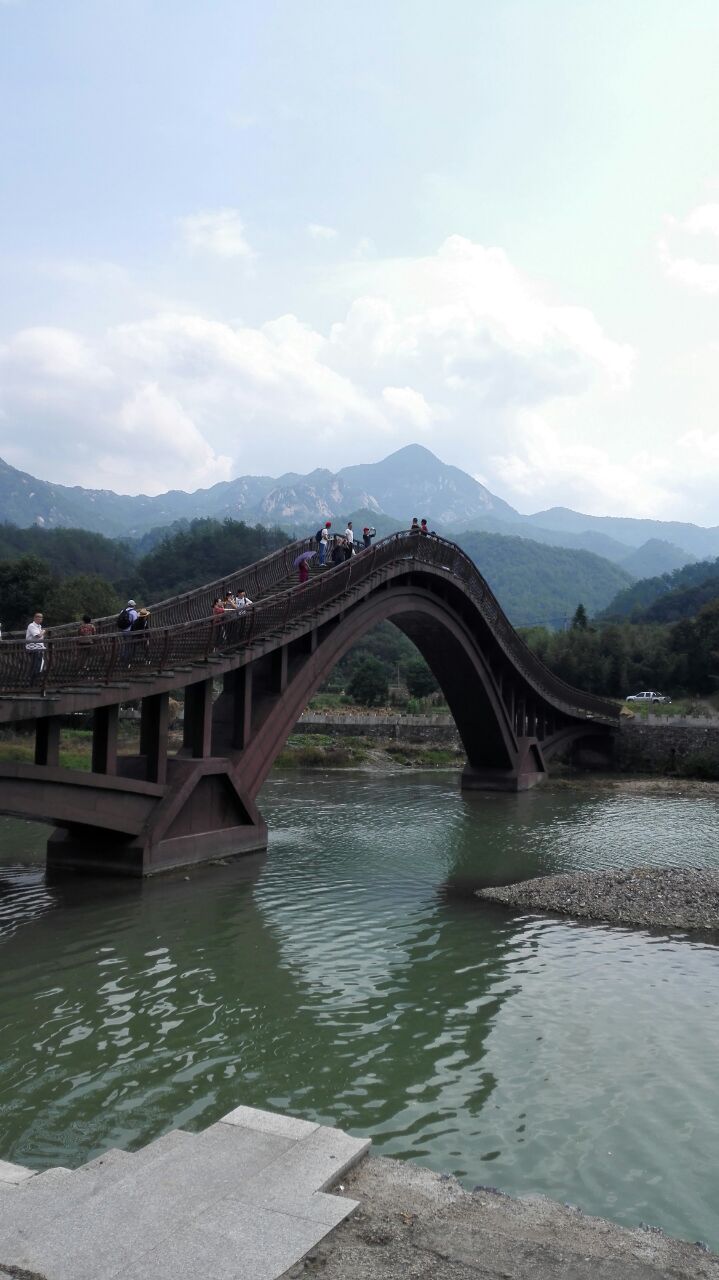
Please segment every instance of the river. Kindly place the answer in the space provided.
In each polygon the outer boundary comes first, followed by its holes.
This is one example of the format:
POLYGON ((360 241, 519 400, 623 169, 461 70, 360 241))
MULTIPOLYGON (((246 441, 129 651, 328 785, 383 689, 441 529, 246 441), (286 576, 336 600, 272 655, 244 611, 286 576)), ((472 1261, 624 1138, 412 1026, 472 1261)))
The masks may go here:
POLYGON ((452 774, 291 773, 271 778, 260 799, 271 833, 269 854, 143 882, 44 878, 45 828, 0 817, 0 1157, 39 1167, 78 1164, 112 1145, 134 1149, 171 1127, 202 1128, 239 1103, 283 1110, 373 1136, 376 1152, 402 1156, 514 1194, 540 1192, 626 1224, 648 1223, 719 1250, 719 1109, 717 1105, 719 941, 506 913, 471 896, 473 886, 562 870, 633 865, 718 866, 717 803, 711 788, 548 784, 522 796, 461 795, 452 774))

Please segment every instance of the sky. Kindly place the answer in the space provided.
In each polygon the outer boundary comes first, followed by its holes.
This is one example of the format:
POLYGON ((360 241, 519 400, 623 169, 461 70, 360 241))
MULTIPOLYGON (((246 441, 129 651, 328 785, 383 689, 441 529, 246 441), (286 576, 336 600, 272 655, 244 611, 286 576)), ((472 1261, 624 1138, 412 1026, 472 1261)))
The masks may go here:
POLYGON ((0 457, 42 479, 128 493, 191 490, 244 474, 278 475, 375 460, 416 441, 474 476, 523 513, 561 505, 588 512, 719 523, 719 4, 712 0, 355 0, 0 0, 0 457))

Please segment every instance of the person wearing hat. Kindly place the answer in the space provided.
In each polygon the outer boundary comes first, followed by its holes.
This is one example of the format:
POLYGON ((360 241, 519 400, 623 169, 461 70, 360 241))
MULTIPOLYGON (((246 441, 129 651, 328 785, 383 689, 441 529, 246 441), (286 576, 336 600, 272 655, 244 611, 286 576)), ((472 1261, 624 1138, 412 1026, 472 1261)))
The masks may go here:
POLYGON ((375 533, 376 532, 369 527, 363 527, 363 540, 364 548, 369 548, 371 544, 371 540, 375 533))

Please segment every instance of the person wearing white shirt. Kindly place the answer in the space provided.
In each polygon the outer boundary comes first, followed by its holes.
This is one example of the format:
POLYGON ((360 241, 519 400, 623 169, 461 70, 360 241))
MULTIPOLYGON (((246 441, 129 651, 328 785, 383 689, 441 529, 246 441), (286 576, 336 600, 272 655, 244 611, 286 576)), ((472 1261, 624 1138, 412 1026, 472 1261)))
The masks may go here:
POLYGON ((26 631, 26 649, 31 657, 31 679, 35 680, 39 677, 43 669, 44 663, 45 645, 44 641, 45 631, 42 625, 44 615, 40 612, 36 612, 26 631))
POLYGON ((354 550, 353 544, 354 542, 354 535, 351 521, 348 521, 344 536, 346 540, 352 551, 354 550))

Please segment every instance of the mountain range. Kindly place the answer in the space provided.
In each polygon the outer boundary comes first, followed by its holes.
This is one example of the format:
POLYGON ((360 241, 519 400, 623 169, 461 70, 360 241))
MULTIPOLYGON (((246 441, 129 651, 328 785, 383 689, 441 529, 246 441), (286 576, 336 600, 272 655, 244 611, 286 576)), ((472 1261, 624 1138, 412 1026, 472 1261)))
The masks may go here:
POLYGON ((378 462, 348 466, 334 472, 320 467, 306 475, 287 473, 279 477, 245 476, 192 492, 175 490, 156 496, 126 496, 109 491, 64 486, 37 479, 0 460, 0 521, 24 527, 79 528, 135 540, 153 529, 200 517, 230 518, 297 531, 313 530, 320 521, 355 518, 356 524, 370 520, 381 532, 408 527, 412 516, 427 517, 432 528, 451 536, 471 531, 508 535, 558 547, 592 552, 618 565, 635 579, 669 572, 695 560, 719 555, 719 527, 704 528, 690 523, 588 515, 560 506, 525 516, 460 468, 445 464, 427 449, 413 443, 378 462))

